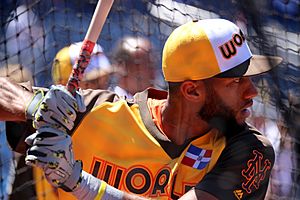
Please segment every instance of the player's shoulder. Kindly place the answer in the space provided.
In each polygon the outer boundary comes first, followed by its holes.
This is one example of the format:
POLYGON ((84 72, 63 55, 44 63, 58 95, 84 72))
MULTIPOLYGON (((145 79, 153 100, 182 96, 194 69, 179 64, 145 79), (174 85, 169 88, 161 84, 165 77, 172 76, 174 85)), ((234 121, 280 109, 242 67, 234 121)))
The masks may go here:
POLYGON ((244 143, 255 145, 261 145, 265 147, 267 147, 272 146, 272 145, 268 138, 262 134, 259 130, 252 126, 248 124, 242 129, 242 130, 228 139, 228 142, 236 143, 237 142, 242 143, 246 142, 244 143))
POLYGON ((275 158, 275 154, 274 149, 271 143, 267 137, 265 136, 258 130, 252 126, 251 125, 247 125, 243 130, 228 139, 224 150, 229 152, 233 152, 237 151, 241 153, 242 154, 248 155, 254 152, 259 152, 266 157, 273 161, 275 158))
POLYGON ((263 199, 267 190, 270 174, 274 164, 275 158, 274 150, 268 139, 256 129, 250 126, 246 126, 241 129, 234 129, 229 137, 226 138, 226 144, 213 169, 197 184, 196 189, 203 190, 215 195, 219 199, 235 199, 237 193, 243 195, 243 199, 263 199))

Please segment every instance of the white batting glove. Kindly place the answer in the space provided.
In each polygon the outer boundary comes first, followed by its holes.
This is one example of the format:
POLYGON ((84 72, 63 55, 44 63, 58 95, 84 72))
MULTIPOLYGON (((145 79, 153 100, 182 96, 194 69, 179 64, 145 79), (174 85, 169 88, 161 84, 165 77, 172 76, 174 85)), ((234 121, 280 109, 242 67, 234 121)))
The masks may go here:
POLYGON ((125 193, 109 185, 105 182, 82 170, 82 162, 78 160, 74 160, 71 137, 60 130, 52 127, 41 127, 37 132, 26 138, 26 142, 33 145, 27 152, 25 159, 26 165, 37 166, 44 170, 45 176, 49 183, 55 187, 59 187, 67 192, 71 192, 78 199, 93 200, 97 197, 102 197, 102 199, 123 199, 124 194, 125 193))
POLYGON ((43 126, 52 126, 57 128, 60 127, 71 130, 73 128, 75 119, 76 119, 77 112, 84 112, 86 108, 82 96, 77 91, 75 97, 74 97, 68 92, 64 86, 60 85, 52 85, 49 90, 45 96, 42 90, 37 91, 29 104, 26 109, 26 115, 28 119, 32 119, 34 128, 38 129, 43 126))
POLYGON ((59 187, 68 192, 73 191, 77 188, 81 181, 82 163, 80 160, 75 161, 72 149, 72 142, 71 137, 60 130, 49 127, 42 127, 35 133, 26 138, 25 142, 33 146, 27 150, 27 154, 25 158, 26 165, 36 166, 42 168, 49 183, 55 187, 59 187))

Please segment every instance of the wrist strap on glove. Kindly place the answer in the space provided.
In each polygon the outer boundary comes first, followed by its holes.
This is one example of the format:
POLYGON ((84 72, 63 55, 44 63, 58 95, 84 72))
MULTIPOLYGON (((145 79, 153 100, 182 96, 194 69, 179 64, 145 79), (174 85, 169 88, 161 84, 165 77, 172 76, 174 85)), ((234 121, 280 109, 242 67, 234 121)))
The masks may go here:
POLYGON ((101 181, 101 184, 99 188, 98 193, 94 200, 101 200, 105 192, 107 185, 108 184, 104 181, 101 181))
POLYGON ((43 90, 39 89, 40 90, 35 91, 33 96, 31 100, 27 106, 26 105, 25 113, 26 119, 30 119, 32 120, 34 119, 34 115, 37 110, 39 106, 39 105, 44 97, 45 95, 43 90))
POLYGON ((77 160, 74 164, 74 169, 73 167, 72 175, 63 183, 61 183, 58 181, 53 180, 58 186, 60 188, 67 192, 71 192, 75 190, 80 184, 82 180, 82 162, 81 160, 77 160))
POLYGON ((82 181, 78 188, 71 193, 78 199, 83 199, 92 200, 90 199, 97 200, 113 200, 111 199, 118 200, 122 200, 124 195, 124 192, 113 187, 109 185, 104 181, 98 179, 92 175, 84 171, 82 171, 82 181))

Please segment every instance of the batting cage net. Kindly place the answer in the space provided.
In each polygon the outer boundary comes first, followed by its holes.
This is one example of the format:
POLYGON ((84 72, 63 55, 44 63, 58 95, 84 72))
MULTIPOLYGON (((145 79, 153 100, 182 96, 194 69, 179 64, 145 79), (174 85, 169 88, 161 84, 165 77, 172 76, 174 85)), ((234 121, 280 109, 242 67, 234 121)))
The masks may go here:
MULTIPOLYGON (((152 44, 151 60, 155 63, 156 75, 154 82, 155 87, 165 89, 166 85, 163 80, 160 68, 163 45, 167 37, 177 26, 193 19, 222 18, 228 19, 238 24, 245 34, 253 54, 278 56, 283 58, 283 62, 277 67, 265 74, 253 79, 258 88, 259 94, 255 100, 250 121, 270 139, 276 152, 276 160, 266 199, 300 199, 299 177, 300 157, 300 101, 300 21, 299 0, 219 0, 115 0, 111 11, 106 21, 98 42, 102 46, 102 50, 112 65, 114 59, 114 48, 120 39, 127 36, 139 36, 147 38, 152 44)), ((1 0, 0 7, 1 18, 0 41, 0 75, 10 77, 20 82, 25 81, 31 81, 34 85, 47 87, 53 84, 53 73, 52 66, 63 64, 60 60, 55 59, 59 51, 73 43, 82 41, 85 35, 97 2, 96 0, 1 0)), ((0 168, 0 199, 55 199, 52 193, 42 183, 43 177, 35 176, 33 170, 24 164, 24 159, 23 155, 12 152, 6 141, 5 126, 1 121, 0 168)), ((108 80, 114 82, 113 78, 108 80)))

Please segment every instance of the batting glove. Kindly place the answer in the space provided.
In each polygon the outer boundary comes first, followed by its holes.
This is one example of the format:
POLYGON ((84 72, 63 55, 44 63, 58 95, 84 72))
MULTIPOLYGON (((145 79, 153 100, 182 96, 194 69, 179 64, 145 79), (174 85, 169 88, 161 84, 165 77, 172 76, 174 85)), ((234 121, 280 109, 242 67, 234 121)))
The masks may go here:
POLYGON ((38 129, 43 126, 48 126, 50 125, 54 127, 59 128, 63 127, 64 132, 66 128, 70 130, 73 128, 76 117, 76 112, 84 112, 86 108, 82 96, 77 91, 75 97, 74 97, 66 90, 64 86, 60 85, 52 85, 45 96, 43 90, 38 90, 34 95, 31 101, 28 105, 26 109, 26 115, 28 119, 32 119, 34 128, 38 129))
POLYGON ((25 142, 31 145, 32 143, 32 147, 27 150, 27 154, 25 158, 26 165, 36 166, 42 168, 49 183, 55 187, 59 187, 68 192, 74 191, 77 188, 81 181, 82 162, 78 160, 75 162, 72 147, 72 142, 71 137, 60 130, 49 127, 42 127, 35 133, 26 138, 25 142))

